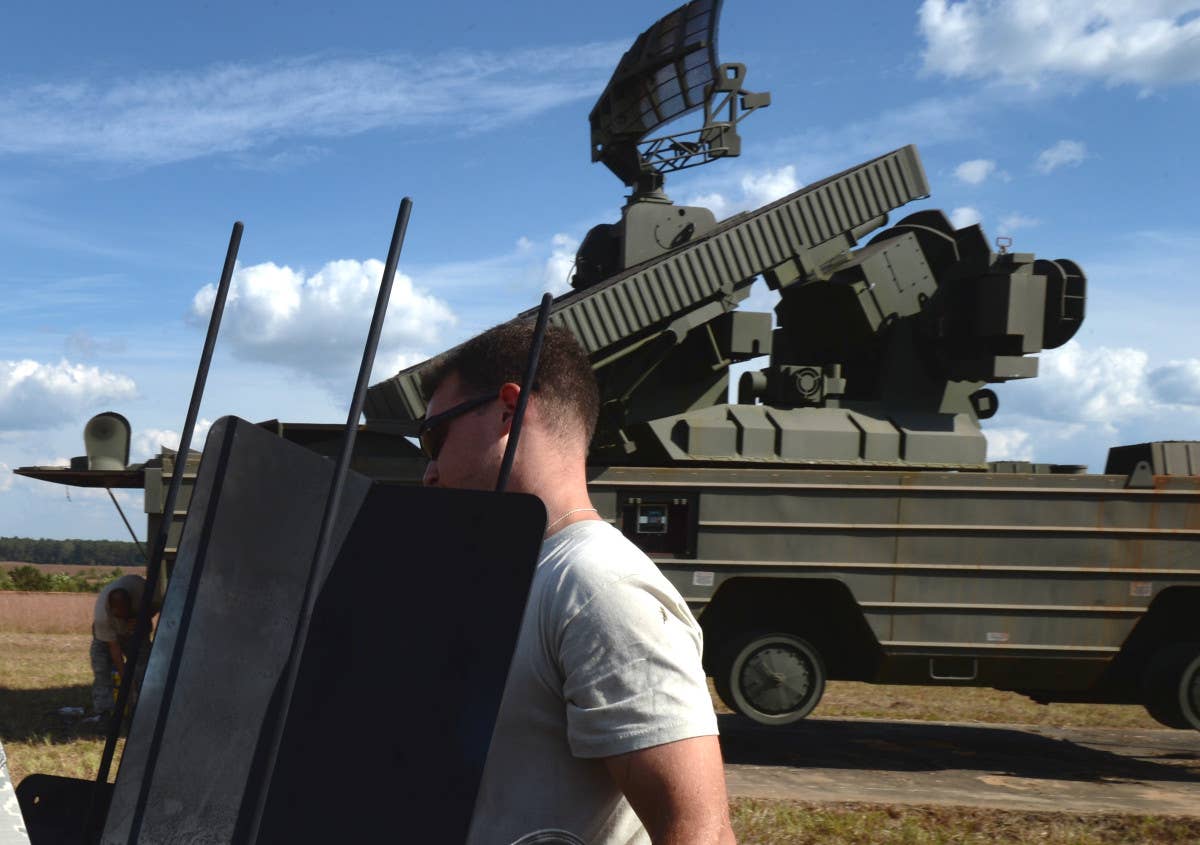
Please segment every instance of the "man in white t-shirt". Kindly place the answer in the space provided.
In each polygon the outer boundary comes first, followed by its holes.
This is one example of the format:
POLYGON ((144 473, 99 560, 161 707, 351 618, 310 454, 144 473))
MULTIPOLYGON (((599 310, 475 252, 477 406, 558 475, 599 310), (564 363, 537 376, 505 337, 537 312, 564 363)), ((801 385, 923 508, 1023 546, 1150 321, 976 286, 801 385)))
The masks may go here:
MULTIPOLYGON (((115 706, 113 674, 123 675, 126 670, 126 655, 130 646, 138 614, 143 600, 146 582, 141 576, 129 574, 119 577, 104 587, 99 594, 95 603, 90 658, 94 676, 92 691, 93 713, 110 714, 115 706)), ((144 673, 150 644, 144 643, 138 661, 138 682, 144 673)))
MULTIPOLYGON (((563 830, 588 843, 674 843, 726 845, 734 843, 715 718, 701 662, 701 631, 682 598, 648 558, 591 507, 586 484, 585 459, 598 414, 599 396, 591 364, 568 330, 551 326, 545 338, 508 489, 538 495, 546 506, 548 525, 497 720, 468 841, 473 845, 506 845, 539 830, 563 830)), ((532 324, 515 322, 496 327, 448 353, 425 381, 429 402, 420 440, 430 461, 423 481, 430 486, 494 490, 518 398, 532 338, 532 324)))

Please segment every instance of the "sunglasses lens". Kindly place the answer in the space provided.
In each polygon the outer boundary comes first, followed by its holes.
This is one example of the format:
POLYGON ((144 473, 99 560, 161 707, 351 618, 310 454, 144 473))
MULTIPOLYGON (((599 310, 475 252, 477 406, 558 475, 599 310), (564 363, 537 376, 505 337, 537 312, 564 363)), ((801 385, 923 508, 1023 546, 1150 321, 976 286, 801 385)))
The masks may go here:
POLYGON ((441 426, 437 426, 432 429, 422 432, 419 437, 419 441, 422 449, 426 457, 430 460, 436 460, 442 444, 442 438, 440 435, 441 426))

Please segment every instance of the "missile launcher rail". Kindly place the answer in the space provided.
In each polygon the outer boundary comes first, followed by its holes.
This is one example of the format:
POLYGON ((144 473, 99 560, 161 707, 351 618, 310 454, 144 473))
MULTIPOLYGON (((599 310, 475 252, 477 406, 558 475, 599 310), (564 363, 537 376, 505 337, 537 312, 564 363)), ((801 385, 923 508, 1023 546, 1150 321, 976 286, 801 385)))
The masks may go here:
MULTIPOLYGON (((929 186, 915 146, 909 145, 799 190, 756 211, 739 214, 725 220, 716 229, 662 258, 645 262, 591 287, 559 297, 553 304, 550 322, 570 329, 600 368, 645 342, 649 336, 665 332, 681 333, 735 307, 733 299, 753 282, 757 276, 790 261, 815 270, 853 247, 860 237, 884 224, 888 212, 929 195, 929 186)), ((366 409, 368 419, 419 421, 426 407, 420 379, 429 366, 429 361, 412 366, 370 389, 366 409)), ((532 318, 533 310, 520 315, 532 318)))

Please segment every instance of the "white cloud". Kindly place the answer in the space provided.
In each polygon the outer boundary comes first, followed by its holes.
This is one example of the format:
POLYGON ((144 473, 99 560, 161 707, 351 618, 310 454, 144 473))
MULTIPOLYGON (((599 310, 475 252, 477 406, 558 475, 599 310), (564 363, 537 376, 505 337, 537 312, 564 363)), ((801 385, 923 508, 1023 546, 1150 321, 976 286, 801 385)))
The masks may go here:
POLYGON ((999 234, 1004 235, 1009 235, 1020 229, 1036 227, 1042 222, 1039 219, 1030 217, 1015 212, 1001 219, 999 226, 999 234))
POLYGON ((798 190, 802 186, 797 179, 794 165, 790 165, 744 176, 741 181, 743 195, 750 208, 756 208, 770 203, 798 190))
POLYGON ((1133 348, 1099 348, 1089 351, 1073 340, 1054 353, 1042 356, 1039 379, 1045 414, 1063 419, 1112 425, 1144 411, 1149 398, 1145 379, 1150 358, 1145 351, 1133 348))
MULTIPOLYGON (((717 220, 722 220, 734 213, 733 204, 724 193, 717 192, 711 192, 687 197, 685 205, 705 207, 712 211, 717 220)), ((746 209, 751 207, 738 202, 739 208, 746 209)))
MULTIPOLYGON (((543 290, 558 296, 571 290, 571 278, 574 272, 576 255, 579 245, 579 240, 565 234, 559 233, 554 235, 551 241, 552 252, 545 262, 543 274, 543 290)), ((526 239, 523 239, 531 249, 533 244, 526 239)))
MULTIPOLYGON (((383 262, 372 259, 362 262, 354 260, 331 261, 312 275, 270 262, 236 269, 222 324, 222 339, 240 359, 283 365, 332 386, 343 387, 354 380, 383 273, 383 262)), ((446 303, 417 289, 409 277, 397 272, 382 333, 378 357, 382 362, 427 346, 437 347, 443 330, 455 323, 455 317, 446 303)), ((194 297, 190 317, 197 322, 206 320, 216 296, 215 285, 206 285, 194 297)))
POLYGON ((709 190, 688 194, 683 204, 705 207, 712 211, 717 219, 721 220, 737 212, 759 208, 798 190, 802 185, 797 178, 795 165, 789 164, 781 167, 742 173, 734 184, 724 190, 709 190))
POLYGON ((1079 166, 1088 156, 1085 144, 1079 141, 1067 140, 1061 140, 1053 146, 1042 151, 1038 157, 1034 167, 1040 172, 1047 174, 1060 167, 1067 166, 1079 166))
POLYGON ((1198 0, 1056 0, 1052 4, 1039 0, 924 0, 918 13, 919 29, 926 42, 923 58, 926 70, 953 77, 994 78, 1006 83, 1036 87, 1052 79, 1099 80, 1109 84, 1133 84, 1143 88, 1200 81, 1200 21, 1198 0))
MULTIPOLYGON (((170 449, 178 450, 182 433, 168 429, 146 428, 136 431, 131 439, 130 462, 143 462, 150 458, 158 456, 164 446, 170 449)), ((208 432, 213 422, 205 417, 196 421, 190 446, 191 450, 202 450, 208 432)))
POLYGON ((991 428, 986 431, 987 443, 987 460, 992 461, 1032 461, 1034 453, 1030 433, 1019 428, 991 428))
POLYGON ((996 169, 995 161, 984 159, 974 159, 959 164, 955 170, 955 175, 961 182, 971 185, 978 185, 985 181, 996 169))
POLYGON ((1163 366, 1150 371, 1146 376, 1153 397, 1159 402, 1170 404, 1200 406, 1200 358, 1181 361, 1172 361, 1163 366))
POLYGON ((973 207, 967 206, 954 208, 949 216, 952 224, 955 228, 963 228, 980 223, 982 219, 980 212, 973 207))
POLYGON ((14 477, 12 473, 12 469, 6 462, 0 462, 0 492, 4 492, 11 488, 14 477))
POLYGON ((43 363, 29 359, 17 360, 0 360, 0 429, 28 430, 61 424, 65 418, 94 413, 104 409, 98 406, 135 397, 137 392, 135 382, 129 377, 90 366, 71 363, 64 359, 55 364, 43 363))
POLYGON ((559 105, 594 97, 626 44, 595 43, 507 52, 454 52, 430 56, 296 57, 261 64, 231 63, 129 79, 95 82, 87 77, 53 84, 22 84, 9 79, 0 95, 0 154, 51 154, 74 159, 152 165, 223 153, 235 153, 252 166, 286 166, 311 159, 316 149, 311 140, 354 135, 375 129, 429 126, 471 132, 517 121, 559 105), (273 144, 292 142, 287 149, 263 150, 273 144), (265 152, 246 157, 254 148, 265 152))
POLYGON ((1025 459, 1069 463, 1086 463, 1101 471, 1108 447, 1157 440, 1196 438, 1196 421, 1200 416, 1200 359, 1177 360, 1154 368, 1146 351, 1135 348, 1087 348, 1074 340, 1057 349, 1041 354, 1039 378, 997 386, 1001 401, 996 423, 1001 429, 985 428, 989 439, 998 431, 997 453, 1023 454, 1025 459), (1029 438, 1014 443, 1011 430, 1024 432, 1029 438))

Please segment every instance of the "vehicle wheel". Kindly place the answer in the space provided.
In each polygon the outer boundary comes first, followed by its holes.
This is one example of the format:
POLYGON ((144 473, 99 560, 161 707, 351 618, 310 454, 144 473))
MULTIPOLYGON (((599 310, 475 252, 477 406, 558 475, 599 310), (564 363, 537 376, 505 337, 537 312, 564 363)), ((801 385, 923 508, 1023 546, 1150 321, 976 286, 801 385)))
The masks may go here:
POLYGON ((1143 683, 1144 705, 1148 713, 1157 721, 1169 728, 1200 730, 1200 644, 1175 644, 1162 649, 1152 658, 1145 674, 1143 683))
POLYGON ((772 726, 788 724, 803 718, 815 708, 824 691, 826 676, 824 664, 815 648, 804 639, 788 633, 759 633, 748 636, 731 648, 732 660, 721 661, 723 681, 715 686, 724 701, 723 686, 731 698, 726 702, 731 708, 755 722, 772 726))
POLYGON ((713 677, 713 685, 720 701, 731 710, 737 711, 730 684, 732 662, 736 654, 727 649, 717 656, 713 677))

